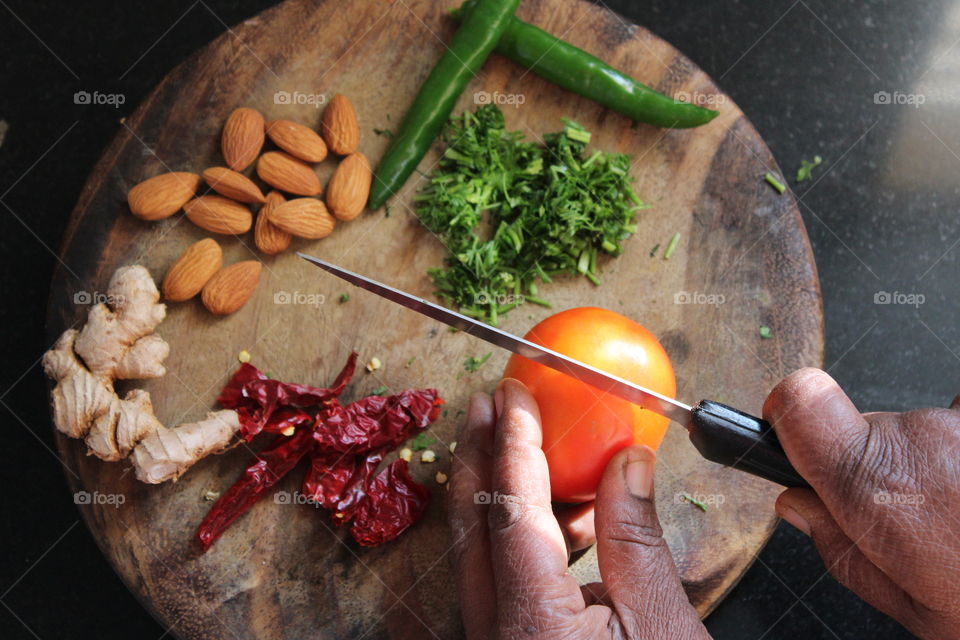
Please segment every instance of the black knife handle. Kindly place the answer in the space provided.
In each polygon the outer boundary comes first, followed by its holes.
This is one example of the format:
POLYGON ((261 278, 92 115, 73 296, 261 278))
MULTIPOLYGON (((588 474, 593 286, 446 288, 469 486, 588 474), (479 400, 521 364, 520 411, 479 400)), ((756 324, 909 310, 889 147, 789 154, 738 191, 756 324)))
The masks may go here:
POLYGON ((809 487, 808 483, 799 475, 789 461, 770 424, 763 420, 716 402, 704 400, 693 408, 693 423, 689 430, 689 437, 695 448, 708 460, 746 472, 788 487, 809 487))

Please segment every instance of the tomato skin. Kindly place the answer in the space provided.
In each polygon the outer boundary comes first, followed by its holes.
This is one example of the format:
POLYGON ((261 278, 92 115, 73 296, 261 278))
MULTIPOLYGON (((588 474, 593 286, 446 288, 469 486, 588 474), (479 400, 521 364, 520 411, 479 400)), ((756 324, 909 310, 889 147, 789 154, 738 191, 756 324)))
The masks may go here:
MULTIPOLYGON (((669 423, 668 419, 624 400, 602 392, 565 374, 517 355, 512 355, 503 376, 517 379, 525 384, 538 402, 543 428, 543 448, 549 465, 553 500, 561 502, 585 502, 593 499, 606 465, 616 452, 636 442, 658 449, 669 423)), ((560 312, 542 321, 527 333, 526 339, 671 397, 676 395, 676 381, 669 357, 654 335, 633 320, 615 312, 595 307, 581 307, 560 312)))

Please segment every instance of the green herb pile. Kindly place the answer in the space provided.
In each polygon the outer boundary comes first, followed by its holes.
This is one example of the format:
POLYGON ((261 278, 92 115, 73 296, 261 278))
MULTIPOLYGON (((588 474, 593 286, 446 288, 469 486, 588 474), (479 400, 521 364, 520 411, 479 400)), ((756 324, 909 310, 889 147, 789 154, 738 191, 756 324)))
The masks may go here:
POLYGON ((449 252, 444 267, 429 270, 439 297, 465 314, 496 325, 498 316, 528 301, 550 307, 549 302, 538 295, 537 281, 548 283, 559 274, 581 274, 597 285, 597 254, 618 255, 623 251, 622 241, 636 231, 635 215, 644 205, 631 186, 629 155, 596 151, 584 154, 591 134, 575 122, 564 120, 565 130, 545 136, 544 145, 523 140, 522 133, 506 131, 502 112, 492 104, 451 119, 443 132, 444 154, 426 187, 416 196, 416 213, 421 222, 444 242, 449 252))

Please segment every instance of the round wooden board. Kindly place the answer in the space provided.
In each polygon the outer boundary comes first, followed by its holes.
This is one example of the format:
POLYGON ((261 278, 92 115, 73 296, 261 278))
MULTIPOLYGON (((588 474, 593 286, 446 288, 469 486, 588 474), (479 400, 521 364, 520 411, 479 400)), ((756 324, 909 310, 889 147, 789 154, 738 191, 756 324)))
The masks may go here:
MULTIPOLYGON (((677 367, 680 399, 709 397, 757 413, 769 388, 791 369, 821 364, 823 343, 820 289, 805 230, 791 194, 778 195, 761 177, 777 165, 753 126, 701 70, 657 37, 586 1, 525 0, 519 14, 667 93, 691 95, 719 106, 721 117, 699 130, 666 131, 632 123, 493 55, 464 94, 456 111, 474 107, 476 91, 523 96, 523 104, 503 106, 509 127, 536 138, 562 127, 560 117, 572 117, 592 131, 594 148, 632 153, 638 191, 649 204, 623 257, 601 264, 602 287, 568 279, 542 288, 557 310, 588 304, 611 308, 635 318, 659 335, 677 367), (679 230, 680 245, 669 262, 648 253, 679 230), (773 339, 760 339, 758 326, 771 326, 773 339)), ((125 504, 81 506, 88 525, 117 572, 151 612, 180 638, 452 638, 461 635, 457 601, 449 572, 442 487, 432 481, 436 471, 448 469, 451 455, 441 447, 438 463, 412 463, 413 476, 429 484, 434 497, 424 520, 396 541, 376 549, 361 549, 315 508, 266 498, 233 526, 209 553, 200 556, 192 535, 210 505, 203 495, 229 487, 251 456, 243 447, 202 461, 177 483, 149 487, 136 482, 127 465, 86 457, 84 444, 58 436, 60 453, 80 480, 68 475, 74 489, 124 495, 125 504)), ((219 130, 235 107, 252 105, 270 118, 291 118, 316 127, 322 111, 302 96, 345 94, 354 100, 362 127, 361 150, 375 161, 388 143, 373 128, 394 129, 452 32, 447 5, 426 0, 327 2, 290 0, 235 28, 173 71, 125 123, 93 172, 72 215, 52 289, 48 322, 51 342, 63 329, 85 319, 87 306, 74 303, 77 291, 102 292, 116 267, 140 262, 159 280, 180 251, 206 234, 179 216, 151 225, 129 215, 124 198, 131 185, 167 169, 198 171, 219 163, 219 130)), ((197 301, 171 305, 159 332, 172 345, 166 377, 144 383, 165 425, 198 419, 214 406, 217 391, 237 365, 237 352, 248 349, 255 364, 283 379, 321 385, 330 382, 352 349, 384 361, 381 371, 359 374, 344 396, 348 401, 384 384, 390 389, 439 387, 451 411, 431 428, 440 441, 452 441, 460 409, 475 389, 492 390, 508 355, 498 351, 478 373, 464 373, 463 359, 491 351, 488 346, 357 289, 345 305, 336 301, 346 286, 289 253, 276 257, 256 256, 249 236, 220 239, 228 262, 259 257, 266 266, 256 295, 240 312, 221 320, 206 313, 197 301)), ((661 521, 691 599, 703 616, 732 588, 776 525, 772 505, 778 487, 703 461, 678 427, 671 430, 660 452, 657 491, 661 521), (678 498, 682 493, 708 495, 714 503, 705 513, 678 498)), ((432 295, 425 269, 441 264, 442 246, 416 222, 409 205, 417 177, 392 204, 390 216, 371 211, 322 241, 297 241, 293 246, 420 295, 432 295)), ((550 312, 530 304, 505 316, 502 327, 520 334, 550 312)), ((596 559, 589 551, 572 566, 580 580, 595 579, 596 559)), ((276 491, 295 492, 303 472, 297 469, 276 491)), ((325 181, 334 163, 329 161, 317 168, 325 181)), ((427 172, 437 159, 434 152, 420 166, 427 172)))

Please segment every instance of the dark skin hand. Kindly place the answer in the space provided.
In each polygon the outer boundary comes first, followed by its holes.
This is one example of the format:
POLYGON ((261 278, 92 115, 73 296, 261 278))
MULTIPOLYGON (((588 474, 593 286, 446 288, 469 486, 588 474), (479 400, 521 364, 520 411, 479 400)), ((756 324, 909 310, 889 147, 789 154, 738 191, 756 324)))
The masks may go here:
MULTIPOLYGON (((654 453, 646 447, 630 447, 615 455, 606 469, 595 502, 555 515, 551 507, 548 470, 541 446, 539 412, 535 401, 518 380, 503 380, 493 398, 481 393, 474 395, 459 436, 449 494, 449 513, 464 625, 469 640, 528 638, 704 639, 709 637, 683 590, 659 524, 653 500, 654 453), (580 587, 566 569, 570 551, 596 542, 601 582, 580 587)), ((782 493, 775 506, 781 516, 812 538, 829 571, 844 585, 924 639, 960 639, 960 520, 954 507, 960 500, 960 395, 949 409, 928 409, 909 412, 860 414, 832 379, 822 371, 806 368, 787 377, 769 394, 763 416, 773 424, 792 463, 814 489, 790 489, 782 493)))

